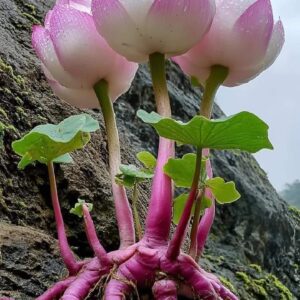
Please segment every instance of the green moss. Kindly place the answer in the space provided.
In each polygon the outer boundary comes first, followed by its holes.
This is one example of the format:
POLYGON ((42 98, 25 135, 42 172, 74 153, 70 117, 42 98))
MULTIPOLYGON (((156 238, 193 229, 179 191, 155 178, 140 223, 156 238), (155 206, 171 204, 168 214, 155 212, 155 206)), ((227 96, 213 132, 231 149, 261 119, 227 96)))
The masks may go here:
POLYGON ((16 75, 12 67, 4 62, 0 57, 0 72, 8 74, 18 85, 24 88, 25 88, 25 80, 20 75, 16 75))
POLYGON ((282 283, 275 275, 270 274, 268 277, 268 278, 281 293, 281 300, 292 300, 293 298, 293 296, 289 289, 284 285, 282 283))
POLYGON ((265 298, 267 298, 268 295, 267 292, 262 284, 263 283, 259 280, 254 279, 252 278, 247 274, 243 272, 237 272, 236 275, 239 278, 243 281, 246 288, 248 290, 258 295, 260 295, 264 297, 265 298))
POLYGON ((291 206, 290 205, 289 210, 292 214, 293 217, 295 221, 300 223, 300 209, 299 209, 295 207, 291 206))
POLYGON ((21 116, 27 117, 28 115, 24 110, 22 107, 19 106, 17 107, 16 108, 17 113, 21 116))
POLYGON ((3 115, 7 120, 8 118, 8 116, 5 110, 1 108, 0 109, 0 114, 3 115))
POLYGON ((33 15, 37 15, 36 11, 36 7, 33 5, 28 3, 24 3, 24 6, 31 10, 31 14, 33 15))
POLYGON ((208 255, 204 254, 203 257, 204 258, 210 261, 211 262, 219 265, 223 263, 225 259, 223 256, 218 256, 220 257, 216 256, 208 255))
POLYGON ((22 13, 22 15, 26 18, 33 24, 40 25, 41 23, 38 19, 34 18, 36 17, 32 15, 27 13, 22 13))
POLYGON ((7 125, 0 121, 0 135, 1 133, 1 132, 5 132, 6 130, 10 131, 9 130, 15 131, 13 132, 18 133, 18 130, 12 125, 7 125))
POLYGON ((259 273, 262 273, 262 269, 261 266, 260 266, 256 264, 250 264, 249 267, 250 267, 259 273))
POLYGON ((258 295, 266 299, 272 299, 273 295, 279 295, 281 300, 293 300, 294 298, 290 291, 275 275, 267 273, 263 273, 261 267, 256 265, 252 265, 252 268, 259 272, 259 278, 255 278, 251 275, 244 272, 236 272, 236 277, 241 280, 244 284, 245 289, 251 293, 258 295))
POLYGON ((219 278, 222 284, 226 287, 231 291, 236 294, 237 294, 237 291, 233 284, 227 279, 225 277, 219 276, 219 278))

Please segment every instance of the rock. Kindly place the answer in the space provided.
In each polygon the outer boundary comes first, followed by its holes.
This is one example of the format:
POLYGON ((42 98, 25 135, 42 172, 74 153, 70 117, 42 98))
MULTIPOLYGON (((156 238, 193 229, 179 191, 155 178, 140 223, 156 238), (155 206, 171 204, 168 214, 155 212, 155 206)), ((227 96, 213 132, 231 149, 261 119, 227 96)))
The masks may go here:
MULTIPOLYGON (((55 239, 56 234, 47 178, 47 171, 43 165, 30 166, 24 172, 17 169, 18 157, 11 151, 11 142, 19 138, 36 125, 49 122, 56 123, 68 116, 79 112, 53 96, 40 69, 39 63, 32 50, 30 40, 30 28, 34 23, 41 22, 47 10, 52 6, 54 1, 21 0, 8 0, 0 2, 0 201, 0 244, 2 256, 0 267, 0 296, 12 296, 18 299, 33 299, 65 273, 58 255, 55 239)), ((218 207, 217 218, 204 257, 199 263, 222 277, 223 282, 230 281, 242 299, 291 299, 283 285, 278 284, 279 280, 289 288, 296 299, 300 298, 299 276, 300 254, 300 213, 289 210, 288 206, 278 195, 269 182, 267 176, 251 155, 240 152, 213 152, 213 162, 215 174, 236 182, 238 188, 243 198, 233 205, 218 207), (260 265, 263 270, 259 272, 253 264, 260 265), (270 273, 277 276, 275 280, 270 273)), ((109 251, 118 247, 118 238, 107 168, 107 156, 105 134, 101 113, 95 110, 87 112, 100 121, 101 129, 93 138, 88 147, 74 155, 75 164, 71 166, 57 166, 56 170, 60 200, 72 247, 79 257, 91 256, 80 219, 70 215, 69 210, 80 197, 94 203, 93 217, 101 240, 109 251)), ((146 149, 155 153, 157 146, 157 137, 151 127, 141 123, 135 116, 135 112, 140 107, 148 111, 153 110, 153 94, 147 66, 141 66, 131 90, 115 103, 122 146, 123 162, 136 163, 135 152, 146 149)), ((188 81, 175 65, 168 65, 168 78, 174 116, 187 121, 197 110, 200 92, 193 89, 188 81)), ((145 215, 149 194, 145 186, 141 191, 141 211, 145 215)), ((213 116, 222 116, 222 111, 216 105, 213 116)), ((192 149, 186 147, 177 151, 181 154, 192 149)))

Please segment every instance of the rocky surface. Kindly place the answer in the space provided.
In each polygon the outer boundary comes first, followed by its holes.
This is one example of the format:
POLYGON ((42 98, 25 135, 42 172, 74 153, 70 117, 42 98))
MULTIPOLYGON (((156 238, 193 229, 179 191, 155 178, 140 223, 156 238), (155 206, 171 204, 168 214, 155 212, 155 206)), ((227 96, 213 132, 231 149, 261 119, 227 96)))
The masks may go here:
MULTIPOLYGON (((76 109, 64 104, 53 96, 40 70, 38 62, 31 48, 30 33, 32 24, 41 22, 46 11, 50 8, 54 1, 22 0, 6 0, 0 2, 0 218, 0 296, 12 296, 16 299, 33 299, 59 278, 63 277, 65 271, 58 255, 53 214, 50 201, 46 169, 40 165, 28 167, 25 173, 17 169, 18 158, 11 150, 11 142, 38 124, 49 122, 57 123, 67 116, 78 113, 76 109)), ((287 204, 282 201, 253 157, 244 153, 234 152, 217 152, 212 155, 216 175, 235 181, 243 199, 232 205, 218 208, 217 218, 204 257, 199 263, 220 276, 222 280, 236 289, 241 299, 300 299, 300 213, 296 210, 290 210, 287 204)), ((101 131, 93 135, 92 141, 86 149, 74 155, 75 164, 71 166, 56 166, 59 194, 70 239, 73 248, 80 257, 91 255, 83 231, 81 221, 68 212, 80 196, 94 203, 93 215, 100 238, 108 250, 116 248, 118 244, 117 230, 115 224, 107 165, 106 143, 100 111, 88 111, 101 122, 101 131)), ((130 91, 116 103, 118 122, 120 128, 123 157, 124 162, 135 162, 134 152, 145 149, 155 152, 157 144, 153 130, 139 121, 135 115, 136 110, 141 107, 149 111, 153 110, 153 97, 150 79, 146 66, 142 66, 130 91)), ((168 72, 169 85, 174 115, 187 121, 197 110, 199 91, 195 91, 176 66, 170 66, 168 72)), ((147 202, 148 193, 141 189, 141 211, 145 214, 147 202)), ((223 114, 217 106, 214 111, 215 117, 223 114)), ((180 153, 190 149, 179 149, 180 153)))

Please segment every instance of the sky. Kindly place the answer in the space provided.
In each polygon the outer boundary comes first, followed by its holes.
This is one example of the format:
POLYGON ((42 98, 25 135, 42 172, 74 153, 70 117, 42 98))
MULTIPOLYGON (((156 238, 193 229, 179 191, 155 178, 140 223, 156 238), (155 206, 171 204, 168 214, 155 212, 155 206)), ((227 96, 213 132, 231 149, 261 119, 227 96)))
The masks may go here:
POLYGON ((272 143, 275 149, 273 151, 267 150, 262 150, 255 156, 262 167, 267 173, 271 182, 278 191, 282 190, 286 183, 291 183, 295 180, 300 178, 300 0, 272 0, 274 16, 277 20, 279 16, 284 24, 286 37, 286 41, 283 50, 275 63, 267 70, 258 77, 249 83, 238 87, 230 88, 222 87, 219 92, 217 97, 217 101, 226 114, 230 115, 245 110, 254 113, 264 120, 270 127, 269 135, 272 143))

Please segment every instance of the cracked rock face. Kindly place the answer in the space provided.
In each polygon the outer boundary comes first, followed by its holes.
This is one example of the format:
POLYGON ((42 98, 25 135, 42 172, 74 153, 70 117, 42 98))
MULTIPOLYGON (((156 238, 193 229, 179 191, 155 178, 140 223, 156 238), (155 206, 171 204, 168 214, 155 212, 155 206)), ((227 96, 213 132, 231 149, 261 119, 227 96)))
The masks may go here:
MULTIPOLYGON (((52 6, 54 1, 22 0, 6 0, 0 2, 0 200, 0 296, 11 296, 17 299, 33 299, 53 283, 66 274, 58 254, 53 213, 51 207, 47 171, 43 165, 29 166, 25 173, 17 170, 18 157, 11 150, 11 143, 36 125, 49 122, 56 123, 66 117, 80 111, 63 103, 53 96, 40 69, 39 64, 31 48, 30 37, 31 27, 34 23, 41 22, 46 11, 52 6)), ((289 294, 275 280, 271 281, 269 273, 276 275, 280 281, 290 289, 296 299, 300 299, 300 214, 290 210, 287 204, 281 200, 269 182, 267 176, 251 155, 240 152, 222 152, 213 152, 212 158, 215 174, 227 180, 234 180, 242 196, 241 200, 229 206, 218 207, 217 218, 204 256, 200 261, 201 265, 221 276, 223 280, 230 281, 240 295, 240 299, 289 299, 289 294), (250 283, 241 274, 247 274, 250 283), (261 266, 262 272, 257 268, 253 264, 261 266)), ((68 212, 79 196, 94 203, 93 215, 100 238, 108 251, 119 246, 107 168, 107 156, 105 135, 101 113, 96 110, 87 112, 100 121, 101 129, 98 133, 93 135, 92 141, 84 150, 74 154, 75 165, 69 166, 57 166, 56 170, 60 200, 72 247, 79 257, 86 257, 91 255, 83 230, 82 222, 68 212)), ((154 110, 152 88, 147 66, 141 66, 133 85, 129 92, 115 103, 120 133, 124 163, 136 163, 135 153, 145 149, 155 153, 157 149, 157 138, 152 128, 140 122, 135 115, 137 109, 142 108, 148 111, 154 110)), ((188 81, 175 65, 168 65, 168 78, 174 116, 186 121, 197 112, 200 92, 193 89, 188 81)), ((148 186, 142 186, 141 191, 140 207, 141 215, 145 214, 149 197, 148 186)), ((214 112, 215 117, 222 116, 222 111, 216 106, 214 112)), ((179 154, 193 150, 186 147, 177 149, 179 154)))

